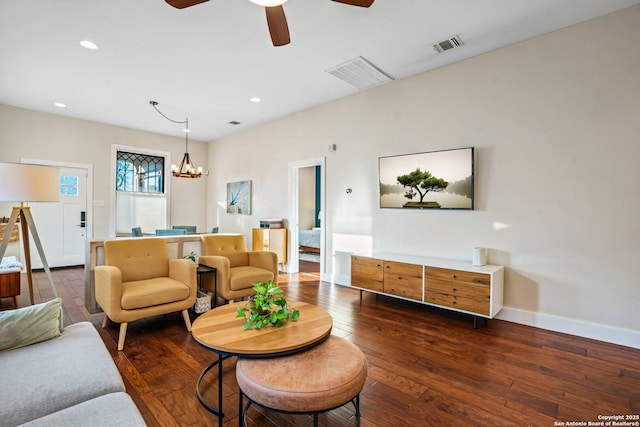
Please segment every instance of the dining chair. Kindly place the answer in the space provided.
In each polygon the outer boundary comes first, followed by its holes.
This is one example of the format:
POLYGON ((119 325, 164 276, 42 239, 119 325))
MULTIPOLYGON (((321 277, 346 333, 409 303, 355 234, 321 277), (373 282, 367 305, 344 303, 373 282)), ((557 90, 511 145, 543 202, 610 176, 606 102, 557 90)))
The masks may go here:
POLYGON ((174 225, 173 227, 172 225, 172 229, 184 229, 186 232, 186 234, 196 234, 196 226, 194 225, 174 225))
POLYGON ((134 227, 131 229, 132 235, 132 237, 142 237, 143 233, 142 235, 141 227, 134 227))
POLYGON ((179 235, 185 235, 187 234, 185 229, 156 229, 155 233, 157 237, 158 236, 162 236, 179 235))

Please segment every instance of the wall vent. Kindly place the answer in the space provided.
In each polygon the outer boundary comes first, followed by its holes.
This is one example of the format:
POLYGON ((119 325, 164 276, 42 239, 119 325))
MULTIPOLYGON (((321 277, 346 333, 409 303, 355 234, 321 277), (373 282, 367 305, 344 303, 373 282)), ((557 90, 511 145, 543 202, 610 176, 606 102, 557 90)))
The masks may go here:
POLYGON ((438 42, 433 45, 434 50, 438 53, 442 53, 448 50, 458 47, 462 46, 464 44, 458 35, 457 35, 448 39, 438 42))
POLYGON ((242 124, 238 121, 233 120, 233 121, 228 122, 229 124, 234 125, 238 125, 242 124))
POLYGON ((360 90, 364 90, 395 80, 385 73, 376 66, 361 56, 359 56, 344 63, 325 71, 329 73, 360 90))

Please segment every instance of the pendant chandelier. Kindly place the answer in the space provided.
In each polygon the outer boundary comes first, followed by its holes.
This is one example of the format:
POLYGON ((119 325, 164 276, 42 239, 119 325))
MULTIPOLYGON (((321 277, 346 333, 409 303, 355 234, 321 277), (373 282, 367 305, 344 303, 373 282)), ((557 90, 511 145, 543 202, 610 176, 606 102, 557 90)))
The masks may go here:
POLYGON ((170 118, 165 115, 157 108, 158 102, 154 101, 149 102, 156 111, 166 119, 174 123, 185 124, 185 129, 182 130, 185 132, 185 151, 183 159, 177 167, 174 163, 171 166, 171 171, 173 176, 181 178, 198 178, 202 176, 203 168, 201 167, 194 167, 189 155, 188 148, 189 122, 188 117, 183 121, 177 121, 170 118))

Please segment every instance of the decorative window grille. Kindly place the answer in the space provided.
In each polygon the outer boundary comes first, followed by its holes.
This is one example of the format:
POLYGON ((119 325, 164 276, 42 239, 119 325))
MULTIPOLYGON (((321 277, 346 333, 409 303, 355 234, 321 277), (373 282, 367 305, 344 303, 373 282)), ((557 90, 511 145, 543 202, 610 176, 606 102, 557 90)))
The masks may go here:
POLYGON ((164 181, 163 177, 164 163, 164 158, 145 154, 117 151, 116 178, 116 191, 164 194, 164 181))
POLYGON ((117 150, 116 155, 116 235, 122 235, 131 234, 131 227, 141 227, 143 233, 153 234, 156 229, 167 228, 167 215, 168 197, 165 191, 164 176, 165 157, 117 150))

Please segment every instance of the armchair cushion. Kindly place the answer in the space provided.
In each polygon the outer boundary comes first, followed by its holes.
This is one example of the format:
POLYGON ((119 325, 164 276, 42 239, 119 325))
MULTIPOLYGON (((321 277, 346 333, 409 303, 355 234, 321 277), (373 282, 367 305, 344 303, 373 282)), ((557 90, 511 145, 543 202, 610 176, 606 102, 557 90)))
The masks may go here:
POLYGON ((122 286, 121 307, 126 310, 129 310, 159 305, 185 300, 190 297, 190 289, 186 284, 167 277, 158 278, 138 281, 125 282, 122 286))
POLYGON ((141 280, 158 277, 167 277, 169 274, 168 255, 165 243, 159 245, 153 241, 157 239, 128 239, 126 240, 112 240, 104 242, 104 264, 117 267, 122 272, 122 281, 125 282, 141 280))
POLYGON ((229 284, 230 290, 240 290, 250 288, 255 284, 259 282, 266 282, 275 278, 273 272, 260 268, 252 266, 242 266, 240 267, 232 268, 229 275, 230 277, 229 284))

